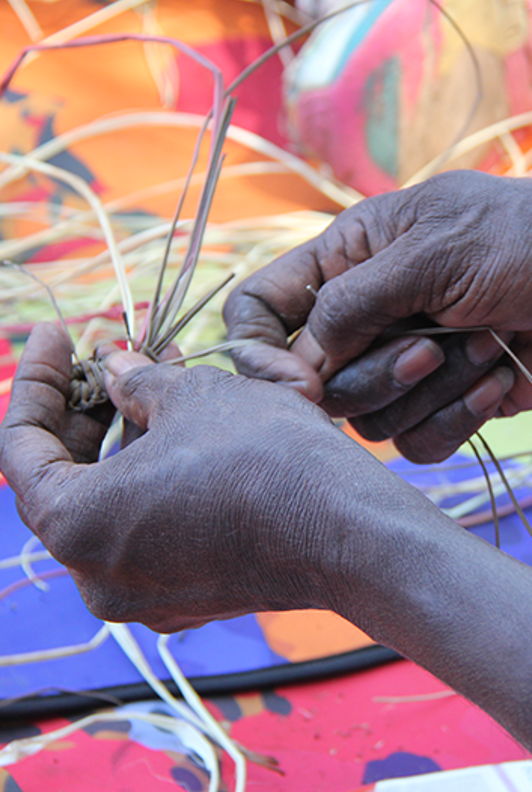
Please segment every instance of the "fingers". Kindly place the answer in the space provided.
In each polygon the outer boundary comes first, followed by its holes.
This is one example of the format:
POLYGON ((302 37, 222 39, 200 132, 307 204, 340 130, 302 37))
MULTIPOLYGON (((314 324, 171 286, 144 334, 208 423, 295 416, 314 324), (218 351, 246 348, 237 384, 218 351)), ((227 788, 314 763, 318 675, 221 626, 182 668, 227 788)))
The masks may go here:
POLYGON ((517 414, 522 411, 532 409, 532 333, 520 333, 511 345, 512 350, 522 365, 528 371, 528 376, 512 361, 512 365, 516 378, 514 386, 504 400, 501 406, 501 414, 509 417, 517 414))
POLYGON ((262 347, 252 347, 234 354, 238 369, 249 376, 268 376, 274 379, 306 382, 316 392, 316 384, 310 385, 309 367, 325 382, 349 362, 364 352, 378 336, 397 321, 422 313, 435 313, 457 294, 449 287, 452 279, 459 280, 457 273, 443 266, 432 268, 436 247, 429 233, 416 231, 413 193, 408 191, 368 200, 340 215, 324 233, 301 248, 296 249, 242 283, 228 299, 224 315, 230 338, 253 338, 276 350, 268 355, 262 347), (287 338, 302 326, 302 331, 286 354, 287 338), (296 356, 297 368, 289 363, 296 356))
POLYGON ((239 373, 252 378, 257 378, 279 383, 292 388, 303 394, 312 402, 317 403, 321 400, 323 393, 323 384, 317 372, 305 361, 286 349, 282 349, 262 343, 258 343, 231 352, 239 373))
MULTIPOLYGON (((174 405, 175 392, 179 382, 188 370, 178 364, 162 363, 156 365, 142 354, 135 352, 118 352, 109 356, 103 361, 105 385, 110 398, 127 422, 131 422, 143 432, 149 430, 156 418, 169 412, 174 405)), ((129 441, 137 437, 138 433, 130 431, 129 441)))
POLYGON ((151 393, 144 387, 141 391, 140 384, 144 385, 144 378, 135 377, 133 373, 142 373, 143 369, 154 366, 153 362, 139 352, 118 352, 111 354, 103 360, 104 374, 104 380, 107 392, 116 409, 120 412, 126 421, 132 421, 141 431, 146 431, 149 426, 150 416, 158 401, 156 387, 151 393))
POLYGON ((314 296, 307 286, 316 292, 325 281, 316 256, 316 239, 311 241, 290 251, 261 270, 246 279, 235 288, 229 296, 225 304, 223 313, 230 339, 250 338, 278 348, 286 348, 286 341, 289 336, 304 324, 314 302, 314 296))
MULTIPOLYGON (((512 370, 505 365, 486 373, 503 354, 503 350, 488 331, 469 335, 448 337, 439 346, 431 339, 400 338, 367 353, 350 364, 325 384, 323 402, 319 405, 335 418, 351 414, 350 422, 365 439, 377 441, 391 437, 402 454, 412 461, 420 463, 441 461, 453 453, 487 420, 494 416, 518 386, 512 370)), ((502 337, 506 344, 511 341, 512 334, 503 332, 502 337)))
POLYGON ((518 234, 522 217, 511 208, 521 208, 524 195, 521 187, 485 174, 442 174, 415 188, 369 199, 342 213, 321 235, 276 261, 241 284, 228 300, 225 316, 231 338, 255 338, 260 344, 234 355, 241 373, 294 383, 303 393, 307 387, 317 394, 318 386, 311 382, 302 360, 325 382, 361 354, 396 321, 424 313, 448 327, 474 327, 486 324, 522 331, 529 329, 529 255, 518 234), (303 327, 302 331, 288 351, 289 336, 303 327), (509 234, 506 217, 519 218, 509 234), (263 347, 268 345, 277 351, 268 354, 263 347))
POLYGON ((322 381, 326 381, 350 361, 362 354, 379 335, 398 321, 421 313, 432 314, 440 307, 440 301, 432 299, 433 294, 448 294, 445 283, 440 286, 437 282, 441 277, 437 269, 428 290, 425 282, 428 259, 431 254, 426 245, 416 244, 415 233, 408 232, 368 260, 355 266, 322 286, 304 329, 293 345, 292 351, 313 367, 319 374, 322 381))
POLYGON ((100 447, 115 414, 114 406, 108 401, 93 408, 89 412, 83 413, 68 410, 63 416, 63 425, 58 438, 69 452, 74 462, 88 464, 96 462, 99 457, 100 447))
POLYGON ((487 331, 468 335, 457 334, 446 337, 440 342, 445 356, 445 362, 410 391, 385 407, 353 418, 352 423, 360 434, 368 440, 379 441, 403 434, 461 397, 490 370, 504 352, 487 331))
POLYGON ((45 480, 66 480, 72 461, 71 455, 57 436, 61 431, 66 399, 70 380, 72 347, 70 341, 59 328, 50 324, 39 324, 32 332, 25 348, 14 379, 9 409, 0 429, 0 468, 11 486, 22 501, 31 501, 37 486, 45 480))
POLYGON ((319 405, 332 417, 356 416, 374 412, 388 405, 404 395, 419 382, 444 363, 445 357, 443 350, 435 341, 425 338, 404 337, 397 339, 358 358, 332 377, 324 386, 324 398, 319 405))
MULTIPOLYGON (((125 352, 114 344, 106 344, 98 349, 98 355, 103 365, 107 370, 107 386, 111 382, 111 378, 151 364, 152 360, 140 353, 125 352), (108 367, 115 368, 117 374, 113 375, 108 367), (115 355, 120 355, 113 364, 112 360, 115 355)), ((127 418, 124 421, 121 442, 121 448, 125 448, 144 434, 146 430, 145 419, 138 417, 143 425, 142 427, 127 418)), ((170 343, 158 357, 163 362, 168 362, 180 357, 182 353, 176 344, 170 343)), ((122 409, 127 409, 122 403, 122 409)))
MULTIPOLYGON (((344 212, 318 237, 284 255, 240 284, 229 297, 224 308, 224 315, 230 339, 253 338, 260 343, 246 349, 237 350, 233 354, 238 370, 245 375, 279 381, 292 385, 315 401, 321 398, 321 387, 315 375, 320 366, 308 349, 310 336, 307 330, 303 330, 303 342, 298 339, 288 352, 287 348, 290 335, 303 327, 313 312, 317 294, 317 317, 321 315, 324 288, 340 279, 350 270, 381 251, 409 227, 411 210, 405 211, 411 204, 411 190, 368 200, 344 212), (391 227, 384 229, 388 219, 391 227)), ((342 313, 341 296, 334 287, 327 292, 333 296, 334 310, 342 313)), ((339 315, 339 325, 345 325, 346 320, 339 315)), ((362 350, 372 337, 370 332, 366 343, 361 345, 362 350)), ((347 354, 344 363, 356 354, 347 354)))
POLYGON ((29 338, 17 369, 12 388, 12 398, 9 411, 16 421, 36 425, 56 434, 60 429, 61 418, 70 381, 72 348, 70 340, 59 328, 52 324, 44 323, 36 326, 29 338))
POLYGON ((317 292, 322 282, 322 274, 316 260, 313 241, 291 251, 241 283, 228 297, 223 312, 229 339, 254 339, 257 343, 247 348, 236 349, 231 353, 238 371, 246 376, 282 382, 300 391, 313 401, 318 401, 322 396, 321 381, 311 366, 288 351, 288 339, 293 333, 304 325, 315 299, 308 286, 317 292))
POLYGON ((498 412, 506 394, 511 391, 515 378, 512 370, 506 367, 501 367, 484 377, 460 399, 447 406, 408 431, 394 438, 394 443, 401 454, 414 463, 421 463, 441 462, 451 455, 488 420, 498 412))

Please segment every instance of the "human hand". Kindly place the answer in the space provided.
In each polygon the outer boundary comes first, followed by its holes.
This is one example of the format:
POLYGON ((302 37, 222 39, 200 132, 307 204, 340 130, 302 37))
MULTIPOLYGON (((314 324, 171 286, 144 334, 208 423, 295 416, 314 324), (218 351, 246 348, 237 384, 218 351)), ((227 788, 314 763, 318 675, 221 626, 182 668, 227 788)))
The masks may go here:
POLYGON ((403 337, 380 347, 391 330, 400 333, 405 321, 452 328, 493 327, 527 366, 532 364, 532 285, 530 185, 521 181, 497 178, 471 172, 455 172, 435 178, 413 189, 372 198, 342 213, 321 236, 290 252, 246 280, 230 295, 224 312, 230 338, 253 338, 261 343, 236 351, 235 362, 242 373, 289 384, 333 413, 341 406, 362 434, 372 440, 391 436, 407 457, 419 461, 445 458, 493 414, 511 414, 532 407, 532 388, 520 371, 497 363, 502 351, 486 331, 447 339, 441 344, 427 338, 414 349, 414 338, 403 337), (287 339, 299 329, 304 329, 288 350, 287 339), (401 369, 400 354, 408 350, 408 357, 401 369))
POLYGON ((31 335, 16 373, 9 410, 0 430, 0 468, 16 494, 20 516, 56 558, 70 569, 91 612, 110 621, 140 621, 159 631, 172 631, 256 610, 327 606, 334 592, 334 574, 320 576, 318 554, 327 557, 327 538, 333 519, 349 496, 342 486, 348 467, 355 471, 359 454, 366 459, 368 487, 389 473, 333 426, 324 413, 297 393, 207 367, 184 369, 166 364, 155 365, 137 353, 115 353, 106 358, 106 387, 115 407, 144 433, 115 455, 101 462, 96 461, 105 426, 85 415, 65 411, 71 367, 71 344, 54 325, 39 325, 31 335))
POLYGON ((425 498, 334 427, 324 413, 296 392, 210 368, 181 369, 167 364, 154 365, 137 353, 114 353, 107 358, 106 386, 116 407, 144 433, 112 457, 96 463, 101 436, 87 415, 78 417, 76 446, 85 461, 75 462, 71 416, 65 410, 71 367, 71 346, 66 336, 53 325, 41 325, 32 333, 17 371, 9 411, 0 429, 0 468, 16 493, 20 515, 53 554, 70 569, 91 612, 109 621, 140 621, 158 631, 169 632, 252 611, 310 607, 329 608, 354 622, 375 639, 410 657, 488 711, 529 748, 532 744, 531 703, 528 695, 532 644, 527 628, 532 617, 531 569, 456 526, 425 498))

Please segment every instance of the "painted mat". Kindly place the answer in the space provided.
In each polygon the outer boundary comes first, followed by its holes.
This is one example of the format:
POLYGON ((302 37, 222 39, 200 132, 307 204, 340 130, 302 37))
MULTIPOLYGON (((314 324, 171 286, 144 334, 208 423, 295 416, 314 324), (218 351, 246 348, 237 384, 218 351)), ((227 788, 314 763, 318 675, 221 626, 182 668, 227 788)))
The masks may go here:
MULTIPOLYGON (((404 661, 339 679, 209 700, 210 710, 228 726, 231 736, 253 751, 276 758, 280 773, 250 763, 248 789, 258 792, 357 792, 362 788, 368 790, 383 779, 405 777, 470 766, 528 759, 528 754, 485 714, 410 662, 404 661)), ((124 710, 116 710, 114 722, 95 724, 75 733, 38 754, 0 772, 1 792, 55 792, 59 789, 81 792, 129 790, 127 792, 166 791, 205 792, 208 783, 202 766, 171 736, 152 727, 144 727, 119 719, 124 710)), ((57 728, 70 722, 64 719, 0 732, 0 742, 57 728)), ((233 788, 233 765, 224 756, 222 792, 233 788)), ((149 709, 164 712, 166 706, 159 702, 131 705, 125 712, 149 709)))
MULTIPOLYGON (((5 700, 52 690, 75 691, 135 684, 140 680, 111 638, 102 638, 101 624, 86 611, 70 578, 50 559, 35 560, 34 571, 47 576, 40 587, 30 582, 21 565, 20 552, 39 554, 43 549, 31 543, 31 536, 17 518, 12 492, 0 484, 0 657, 22 655, 14 665, 0 665, 0 698, 5 700), (44 651, 64 657, 28 663, 28 654, 44 651)), ((91 52, 47 53, 28 64, 18 75, 1 109, 0 148, 24 154, 99 115, 159 107, 160 95, 141 48, 129 44, 118 50, 101 50, 96 58, 91 52)), ((300 612, 281 614, 262 614, 210 625, 172 638, 171 648, 187 675, 202 679, 285 667, 368 648, 368 638, 333 614, 300 612)), ((77 142, 53 158, 54 163, 83 177, 107 203, 150 185, 181 175, 188 165, 194 139, 191 130, 144 129, 77 142)), ((271 35, 261 7, 239 0, 160 0, 158 20, 167 35, 179 36, 220 65, 228 81, 269 46, 271 35)), ((224 182, 213 207, 213 219, 220 222, 254 215, 283 213, 299 209, 330 211, 338 208, 294 174, 259 176, 224 182)), ((280 118, 281 62, 273 58, 256 79, 243 85, 234 122, 282 146, 288 145, 280 118)), ((39 180, 31 174, 3 189, 1 201, 17 203, 51 201, 54 208, 81 208, 65 186, 54 179, 39 180)), ((211 79, 185 58, 178 57, 175 105, 185 113, 205 112, 210 103, 211 79)), ((45 36, 76 23, 106 4, 86 0, 32 4, 45 36)), ((28 39, 9 2, 0 4, 1 68, 5 69, 28 39)), ((38 266, 53 258, 69 260, 76 253, 96 253, 101 246, 91 238, 81 238, 77 247, 36 246, 29 259, 38 266)), ((515 517, 507 517, 503 524, 503 546, 527 562, 530 558, 530 543, 515 517)), ((133 8, 120 17, 96 26, 99 33, 143 30, 143 19, 133 8)), ((134 204, 139 213, 165 217, 172 211, 176 196, 157 195, 134 204)), ((10 346, 0 340, 0 412, 5 408, 12 369, 10 346)), ((0 236, 8 240, 36 229, 36 224, 13 215, 0 216, 0 236)), ((136 625, 132 628, 157 673, 164 675, 150 631, 136 625)), ((233 141, 228 146, 228 164, 240 165, 258 157, 233 141)), ((494 530, 487 526, 477 530, 491 539, 494 530)), ((34 312, 19 321, 38 319, 34 312)))
MULTIPOLYGON (((13 493, 4 484, 0 489, 0 532, 2 551, 0 558, 0 700, 44 693, 97 690, 140 683, 139 675, 110 636, 102 633, 102 623, 87 611, 71 578, 59 564, 42 553, 43 549, 21 522, 16 511, 13 493), (33 653, 45 651, 44 659, 37 659, 33 653), (28 557, 35 558, 28 566, 28 557)), ((169 645, 185 674, 196 679, 257 672, 341 655, 368 647, 371 643, 365 635, 334 614, 311 611, 250 615, 209 625, 173 636, 169 645)), ((456 457, 443 466, 420 468, 400 459, 390 462, 392 468, 447 508, 464 501, 464 493, 454 493, 457 482, 471 482, 482 473, 464 457, 456 457)), ((532 563, 532 540, 516 514, 501 519, 502 548, 526 563, 532 563)), ((164 679, 166 673, 155 646, 156 636, 142 625, 132 625, 131 629, 157 674, 164 679)), ((487 523, 472 530, 490 543, 494 541, 493 523, 487 523)), ((530 493, 526 482, 515 489, 518 498, 530 493)), ((502 507, 509 497, 502 495, 498 502, 502 507)), ((317 667, 316 674, 333 670, 317 667)))

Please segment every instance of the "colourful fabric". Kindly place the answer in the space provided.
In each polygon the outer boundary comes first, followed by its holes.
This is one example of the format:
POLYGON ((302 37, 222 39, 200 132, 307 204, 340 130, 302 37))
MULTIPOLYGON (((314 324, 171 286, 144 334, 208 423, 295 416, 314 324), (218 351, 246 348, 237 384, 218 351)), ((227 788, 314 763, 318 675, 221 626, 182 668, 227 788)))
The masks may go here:
MULTIPOLYGON (((136 42, 73 51, 45 52, 19 70, 6 97, 0 103, 0 150, 23 154, 77 126, 105 115, 129 109, 160 109, 160 100, 144 47, 136 42)), ((307 613, 296 621, 290 613, 246 617, 239 625, 214 625, 190 634, 181 645, 186 673, 199 676, 260 668, 294 659, 310 659, 370 644, 369 638, 333 614, 307 613), (213 655, 209 647, 218 641, 219 649, 213 655)), ((97 137, 74 145, 50 161, 85 178, 104 201, 109 202, 132 191, 183 175, 187 171, 197 130, 140 128, 97 137)), ((270 46, 271 40, 262 7, 240 0, 161 0, 156 5, 158 32, 181 39, 221 67, 226 85, 270 46)), ((6 638, 0 652, 7 653, 68 644, 71 623, 76 626, 73 642, 89 640, 100 624, 86 612, 71 579, 53 579, 48 593, 27 587, 0 601, 0 611, 8 621, 10 639, 6 638), (21 611, 14 617, 13 603, 25 613, 33 627, 22 627, 21 611), (55 612, 54 626, 48 626, 50 609, 55 612)), ((218 221, 299 209, 332 209, 332 205, 297 176, 280 175, 221 180, 211 219, 218 221)), ((276 56, 239 88, 234 122, 281 145, 286 144, 281 121, 281 63, 276 56)), ((181 112, 206 114, 212 103, 212 76, 188 57, 163 50, 177 70, 165 69, 174 80, 175 108, 181 112)), ((70 670, 40 671, 28 667, 14 674, 18 681, 14 690, 9 677, 0 678, 0 698, 63 681, 65 687, 83 688, 96 686, 93 661, 75 660, 84 669, 70 678, 70 670)), ((52 201, 54 206, 84 207, 82 200, 60 181, 31 174, 0 191, 0 201, 52 201)), ((101 9, 101 4, 87 0, 61 1, 51 4, 31 3, 31 8, 47 37, 101 9)), ((0 4, 0 74, 5 71, 28 39, 10 4, 0 4)), ((18 554, 30 535, 19 521, 12 493, 1 487, 3 555, 18 554)), ((36 263, 98 252, 103 246, 82 236, 71 243, 33 248, 29 261, 36 263)), ((14 363, 7 342, 0 340, 0 420, 6 408, 14 363)), ((141 16, 131 9, 89 33, 142 32, 141 16)), ((170 216, 178 199, 176 193, 142 200, 132 208, 137 212, 170 216)), ((106 669, 104 686, 138 680, 126 678, 130 668, 113 655, 113 663, 103 659, 96 668, 106 669)), ((37 229, 29 221, 0 216, 0 237, 8 239, 37 229)), ((236 143, 227 142, 227 165, 263 158, 236 143)), ((20 568, 0 573, 0 590, 14 583, 20 576, 20 568)), ((192 210, 199 191, 193 187, 184 212, 192 210)), ((89 290, 98 273, 90 273, 79 283, 89 290)), ((56 569, 53 561, 39 568, 56 569)))
MULTIPOLYGON (((429 693, 443 689, 441 684, 411 664, 402 663, 356 677, 212 702, 215 712, 231 723, 231 733, 252 749, 278 757, 285 777, 251 767, 252 789, 285 792, 306 789, 327 792, 346 792, 395 771, 416 772, 524 757, 524 752, 488 718, 458 696, 416 704, 375 704, 373 696, 429 693)), ((141 45, 125 44, 89 51, 45 53, 19 71, 10 92, 0 106, 0 149, 26 153, 37 145, 98 116, 132 108, 158 108, 159 97, 141 45)), ((71 792, 127 789, 131 791, 175 787, 200 792, 206 785, 200 767, 177 749, 157 748, 133 730, 107 724, 106 728, 82 732, 0 774, 2 792, 67 789, 71 792)), ((174 650, 187 674, 225 673, 308 659, 365 645, 369 639, 335 615, 313 614, 265 614, 209 626, 172 640, 174 650)), ((71 145, 55 162, 85 176, 102 198, 110 201, 136 189, 182 175, 189 163, 195 132, 139 129, 71 145)), ((236 0, 160 0, 157 17, 163 33, 191 43, 222 66, 228 81, 269 45, 269 35, 260 7, 236 0)), ((69 577, 52 578, 48 593, 31 586, 4 592, 21 577, 21 569, 2 570, 0 613, 3 653, 55 647, 92 638, 100 624, 86 611, 69 577)), ((80 689, 139 680, 110 639, 101 648, 75 659, 49 661, 43 675, 33 663, 0 673, 1 698, 46 687, 80 689), (70 672, 81 657, 82 671, 70 672)), ((277 175, 222 183, 213 210, 214 221, 299 209, 333 209, 332 204, 295 176, 282 176, 282 189, 277 175)), ((276 58, 242 89, 234 121, 283 145, 287 144, 280 116, 280 63, 276 58)), ((182 56, 177 57, 177 108, 185 112, 205 112, 210 106, 211 78, 182 56)), ((0 201, 53 199, 56 205, 83 206, 66 188, 53 179, 29 176, 0 192, 0 201)), ((53 3, 29 3, 47 36, 104 6, 97 2, 61 0, 53 3)), ((30 535, 16 515, 13 494, 0 486, 2 555, 18 554, 30 535)), ((5 69, 28 40, 9 3, 0 3, 0 69, 5 69)), ((83 237, 74 246, 37 248, 31 253, 34 262, 98 251, 101 246, 83 237)), ((135 11, 130 11, 99 27, 97 32, 141 31, 141 21, 135 11)), ((7 344, 0 344, 0 405, 5 410, 9 379, 14 369, 7 344)), ((177 196, 141 200, 137 210, 163 216, 171 214, 177 196)), ((7 239, 36 228, 27 221, 1 218, 0 234, 7 239)), ((235 143, 228 143, 228 164, 260 158, 235 143)), ((397 64, 391 66, 381 81, 392 98, 397 88, 397 64)), ((397 153, 382 151, 384 171, 396 168, 397 153)), ((139 626, 135 634, 153 648, 154 637, 139 626)), ((26 726, 27 734, 59 725, 26 726)), ((224 757, 225 778, 230 785, 232 768, 224 757)), ((35 568, 57 571, 54 561, 35 568)), ((155 670, 163 677, 166 671, 154 661, 155 670)), ((191 207, 198 194, 192 189, 191 207)))
MULTIPOLYGON (((329 163, 338 178, 368 196, 399 187, 411 176, 450 147, 460 135, 469 134, 512 115, 532 110, 529 3, 525 0, 509 3, 505 0, 446 0, 440 4, 456 24, 452 23, 431 0, 380 0, 363 4, 334 19, 315 32, 285 76, 285 90, 292 135, 304 151, 329 163), (475 63, 465 43, 474 47, 475 63), (480 96, 477 80, 477 69, 483 88, 480 96)), ((501 159, 508 163, 503 146, 496 140, 453 163, 455 167, 493 168, 501 159)), ((520 141, 526 133, 521 130, 516 134, 520 141)))
MULTIPOLYGON (((121 43, 86 49, 45 52, 19 70, 9 92, 0 105, 0 150, 24 154, 55 136, 101 116, 129 110, 161 110, 161 99, 141 43, 121 43)), ((142 128, 113 133, 75 144, 53 161, 85 176, 104 200, 109 201, 138 189, 184 175, 188 168, 196 135, 196 129, 142 128)), ((160 34, 176 37, 210 59, 223 70, 226 85, 272 44, 262 7, 240 0, 159 0, 156 16, 160 34)), ((221 181, 212 212, 212 220, 219 221, 306 208, 331 209, 335 206, 317 193, 298 177, 273 175, 221 181)), ((274 56, 235 92, 238 99, 233 122, 279 145, 286 145, 281 114, 281 62, 274 56)), ((206 114, 212 105, 212 75, 186 56, 165 49, 166 65, 173 80, 174 98, 171 106, 181 112, 206 114)), ((47 36, 97 11, 102 6, 88 0, 64 1, 30 5, 47 36)), ((74 199, 69 189, 46 178, 29 177, 0 192, 0 200, 38 200, 51 195, 57 203, 74 199)), ((28 39, 8 2, 0 5, 0 74, 4 73, 28 39)), ((97 34, 143 32, 141 17, 132 9, 88 32, 97 34)), ((137 209, 163 215, 172 214, 178 195, 166 195, 143 200, 137 209)), ((226 165, 263 158, 238 144, 228 142, 226 165)), ((0 233, 8 239, 20 226, 13 220, 0 221, 0 233)), ((199 188, 192 188, 190 202, 184 209, 194 207, 199 188)), ((98 248, 85 241, 83 252, 98 248)))
MULTIPOLYGON (((230 735, 249 749, 276 759, 283 775, 249 764, 249 789, 258 792, 351 792, 384 779, 468 766, 526 759, 530 755, 479 709, 458 695, 430 699, 431 695, 448 692, 441 682, 411 663, 403 661, 374 670, 328 681, 211 700, 209 706, 215 715, 230 726, 230 735), (429 699, 408 703, 386 703, 378 698, 424 696, 429 699)), ((96 724, 0 772, 1 792, 35 792, 37 779, 39 792, 67 789, 71 792, 92 792, 96 789, 135 792, 178 789, 194 792, 206 790, 206 777, 197 761, 187 755, 172 737, 152 728, 117 720, 116 723, 96 724)), ((0 733, 0 741, 51 730, 69 722, 61 720, 0 733)), ((222 763, 226 788, 233 789, 233 764, 226 755, 222 763)), ((168 710, 158 701, 151 706, 160 713, 168 710)), ((132 711, 146 705, 130 705, 132 711)))

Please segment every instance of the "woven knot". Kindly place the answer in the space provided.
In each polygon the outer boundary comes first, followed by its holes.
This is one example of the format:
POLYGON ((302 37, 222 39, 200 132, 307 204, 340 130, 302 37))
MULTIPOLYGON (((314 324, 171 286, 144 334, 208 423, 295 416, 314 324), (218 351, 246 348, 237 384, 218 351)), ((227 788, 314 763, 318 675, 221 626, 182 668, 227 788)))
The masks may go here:
POLYGON ((104 383, 103 372, 98 361, 92 359, 87 360, 83 360, 73 365, 70 385, 67 400, 67 407, 71 410, 79 412, 85 412, 98 405, 105 403, 109 399, 104 383))

